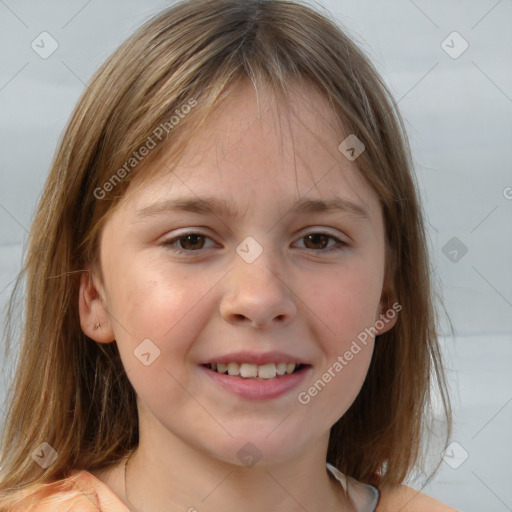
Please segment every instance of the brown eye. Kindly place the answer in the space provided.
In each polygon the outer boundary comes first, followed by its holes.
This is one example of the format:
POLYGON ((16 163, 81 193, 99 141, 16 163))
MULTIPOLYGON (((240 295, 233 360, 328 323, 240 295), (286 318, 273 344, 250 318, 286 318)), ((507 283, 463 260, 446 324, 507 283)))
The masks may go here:
POLYGON ((308 235, 303 238, 308 242, 305 244, 308 249, 325 249, 328 243, 330 237, 324 234, 311 234, 313 235, 308 235), (311 246, 307 246, 309 242, 311 246))
POLYGON ((205 248, 205 244, 206 240, 211 240, 210 238, 202 234, 194 232, 185 233, 168 240, 163 241, 161 245, 170 250, 178 254, 195 252, 205 248))
POLYGON ((333 236, 329 235, 325 233, 313 233, 308 235, 303 236, 300 240, 304 241, 305 248, 311 250, 325 252, 335 251, 343 248, 349 245, 344 242, 333 236), (333 241, 336 242, 329 247, 329 241, 333 241))
POLYGON ((182 236, 177 239, 179 243, 181 249, 190 250, 199 249, 203 248, 204 244, 204 237, 199 234, 187 234, 189 235, 182 236))

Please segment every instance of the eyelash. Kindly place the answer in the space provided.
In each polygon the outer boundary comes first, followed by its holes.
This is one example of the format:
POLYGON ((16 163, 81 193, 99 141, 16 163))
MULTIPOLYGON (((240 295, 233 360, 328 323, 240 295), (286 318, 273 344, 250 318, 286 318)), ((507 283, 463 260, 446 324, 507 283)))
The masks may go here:
MULTIPOLYGON (((209 237, 201 233, 192 231, 181 234, 168 240, 163 241, 161 245, 178 255, 185 254, 190 254, 195 252, 199 252, 203 249, 192 250, 173 247, 173 245, 181 239, 191 235, 198 235, 206 239, 212 239, 209 237)), ((307 236, 318 235, 322 235, 326 236, 330 239, 335 240, 340 247, 333 247, 326 249, 307 249, 305 250, 316 252, 327 252, 327 253, 340 251, 345 249, 348 245, 347 243, 327 233, 319 232, 313 232, 302 236, 300 239, 306 238, 307 236)))

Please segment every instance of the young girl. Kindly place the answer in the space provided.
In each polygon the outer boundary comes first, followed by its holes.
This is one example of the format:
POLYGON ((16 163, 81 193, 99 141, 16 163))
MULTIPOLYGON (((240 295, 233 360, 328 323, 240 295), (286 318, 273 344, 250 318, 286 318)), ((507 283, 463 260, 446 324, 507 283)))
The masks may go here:
MULTIPOLYGON (((3 435, 0 482, 0 511, 254 511, 453 511, 447 506, 401 483, 422 460, 420 444, 429 411, 430 385, 438 383, 450 433, 450 409, 438 345, 425 233, 406 135, 389 93, 367 58, 336 25, 309 7, 286 0, 188 0, 171 7, 147 23, 109 58, 92 80, 74 112, 55 159, 33 224, 25 268, 26 304, 19 359, 3 435)), ((11 319, 7 332, 12 339, 15 326, 11 319)))

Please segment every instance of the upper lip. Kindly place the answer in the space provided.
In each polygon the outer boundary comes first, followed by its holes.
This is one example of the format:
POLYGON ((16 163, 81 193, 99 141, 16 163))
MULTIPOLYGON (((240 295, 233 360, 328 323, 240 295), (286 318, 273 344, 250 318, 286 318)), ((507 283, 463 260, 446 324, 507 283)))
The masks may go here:
POLYGON ((292 363, 308 365, 309 363, 300 357, 277 351, 266 352, 264 353, 258 353, 245 351, 241 351, 211 358, 201 364, 210 364, 217 363, 227 364, 233 362, 254 364, 257 365, 262 365, 270 363, 292 363))

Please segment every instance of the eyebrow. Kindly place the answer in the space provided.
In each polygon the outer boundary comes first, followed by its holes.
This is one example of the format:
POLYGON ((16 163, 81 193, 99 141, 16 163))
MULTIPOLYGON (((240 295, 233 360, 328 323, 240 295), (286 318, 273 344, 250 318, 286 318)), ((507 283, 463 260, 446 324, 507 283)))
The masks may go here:
MULTIPOLYGON (((194 197, 184 197, 180 198, 167 200, 150 205, 137 211, 137 217, 142 218, 160 214, 168 214, 186 212, 196 213, 206 215, 212 214, 219 215, 230 218, 237 218, 241 215, 240 211, 234 208, 226 201, 222 199, 214 197, 205 197, 201 199, 194 197)), ((371 216, 368 211, 361 205, 344 198, 336 198, 334 199, 302 199, 296 202, 286 213, 305 214, 309 213, 322 212, 328 213, 335 212, 339 212, 346 213, 358 218, 369 221, 371 216)))

